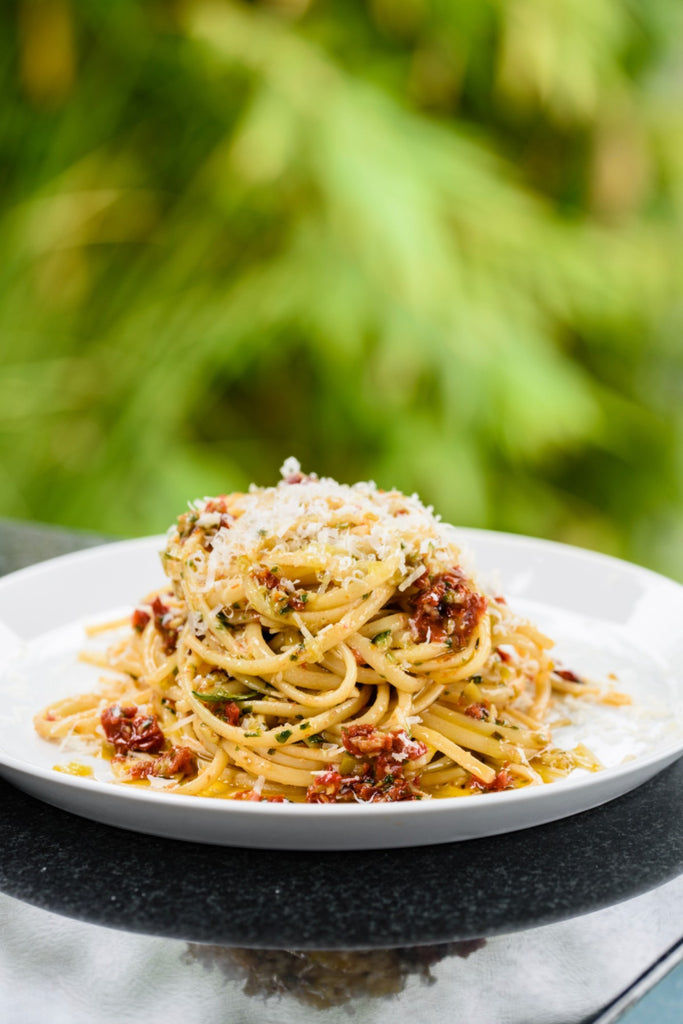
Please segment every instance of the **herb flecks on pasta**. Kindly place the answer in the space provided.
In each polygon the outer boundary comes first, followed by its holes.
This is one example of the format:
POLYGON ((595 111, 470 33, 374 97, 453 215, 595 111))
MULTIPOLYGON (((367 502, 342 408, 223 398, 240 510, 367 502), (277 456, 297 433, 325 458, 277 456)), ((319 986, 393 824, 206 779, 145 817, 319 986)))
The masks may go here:
POLYGON ((170 584, 141 603, 105 656, 85 655, 109 671, 98 692, 52 704, 35 718, 38 733, 51 741, 77 736, 110 759, 116 779, 182 794, 277 802, 289 800, 317 803, 403 801, 471 795, 549 782, 580 767, 596 770, 600 765, 584 747, 568 752, 553 748, 548 718, 555 693, 603 699, 599 690, 551 660, 552 642, 528 622, 514 615, 503 598, 478 587, 463 561, 454 532, 416 498, 365 483, 349 486, 302 473, 296 460, 288 459, 279 485, 195 501, 171 529, 161 560, 170 584))

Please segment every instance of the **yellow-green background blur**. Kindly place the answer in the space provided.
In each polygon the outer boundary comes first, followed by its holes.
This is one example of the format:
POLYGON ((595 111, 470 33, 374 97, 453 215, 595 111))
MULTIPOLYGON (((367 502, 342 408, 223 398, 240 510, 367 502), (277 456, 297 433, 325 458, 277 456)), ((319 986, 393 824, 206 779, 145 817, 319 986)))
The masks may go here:
POLYGON ((292 453, 317 473, 415 491, 456 523, 551 537, 613 553, 683 578, 683 3, 672 0, 277 0, 262 3, 121 0, 25 0, 3 6, 0 16, 0 514, 132 536, 164 529, 191 498, 276 480, 279 464, 292 453))

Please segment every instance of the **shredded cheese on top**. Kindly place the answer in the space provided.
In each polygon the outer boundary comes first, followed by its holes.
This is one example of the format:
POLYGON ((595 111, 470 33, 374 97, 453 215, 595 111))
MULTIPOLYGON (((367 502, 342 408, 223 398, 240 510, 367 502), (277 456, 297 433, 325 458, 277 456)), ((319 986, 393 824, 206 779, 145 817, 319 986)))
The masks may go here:
POLYGON ((206 498, 192 503, 190 508, 198 517, 197 524, 218 526, 205 564, 196 568, 206 575, 207 583, 235 576, 240 558, 273 564, 278 558, 306 549, 309 557, 318 555, 321 569, 335 582, 355 578, 361 579, 371 570, 373 562, 395 561, 397 578, 407 587, 426 572, 424 562, 427 557, 432 571, 453 566, 453 549, 458 547, 453 527, 444 523, 415 495, 407 496, 397 490, 381 491, 372 481, 346 485, 329 478, 302 475, 299 462, 289 457, 281 468, 282 479, 277 486, 263 488, 252 485, 248 492, 230 497, 230 522, 221 526, 213 511, 206 511, 205 504, 216 499, 206 498))

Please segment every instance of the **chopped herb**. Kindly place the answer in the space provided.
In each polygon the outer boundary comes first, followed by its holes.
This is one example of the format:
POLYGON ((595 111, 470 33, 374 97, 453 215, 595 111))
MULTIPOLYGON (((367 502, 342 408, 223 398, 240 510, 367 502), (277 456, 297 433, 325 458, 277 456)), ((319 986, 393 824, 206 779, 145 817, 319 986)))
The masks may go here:
POLYGON ((242 694, 231 694, 223 690, 216 691, 212 693, 204 693, 193 690, 193 695, 203 702, 208 703, 239 702, 249 701, 254 699, 254 693, 242 694))
POLYGON ((173 701, 165 697, 161 697, 161 704, 167 711, 175 716, 176 712, 173 701))
MULTIPOLYGON (((311 729, 310 722, 302 722, 300 726, 300 729, 304 730, 305 729, 311 729)), ((299 717, 301 716, 296 716, 299 717)))
POLYGON ((272 755, 276 752, 276 748, 268 748, 267 753, 269 754, 267 755, 272 755))
POLYGON ((261 537, 265 537, 269 534, 267 530, 262 528, 258 530, 258 535, 261 537))
POLYGON ((257 729, 257 731, 250 732, 246 732, 244 733, 245 737, 258 737, 261 735, 261 731, 257 729))
POLYGON ((388 629, 381 632, 374 637, 372 641, 372 645, 377 645, 387 642, 391 637, 391 631, 392 630, 388 629))
POLYGON ((362 595, 362 600, 364 601, 368 599, 371 595, 371 591, 366 593, 362 595))
POLYGON ((286 742, 292 735, 292 730, 286 729, 276 734, 276 738, 277 742, 282 743, 286 742))
POLYGON ((216 616, 217 624, 223 627, 229 627, 231 624, 231 620, 229 614, 225 609, 222 609, 217 612, 216 616))

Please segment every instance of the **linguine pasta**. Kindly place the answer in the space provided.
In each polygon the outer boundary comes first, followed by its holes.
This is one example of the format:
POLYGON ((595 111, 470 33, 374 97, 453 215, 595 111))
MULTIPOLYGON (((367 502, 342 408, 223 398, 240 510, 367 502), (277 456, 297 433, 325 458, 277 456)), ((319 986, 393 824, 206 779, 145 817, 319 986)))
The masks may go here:
POLYGON ((528 622, 514 615, 501 595, 485 592, 464 568, 453 528, 440 522, 418 499, 363 483, 349 486, 301 473, 297 461, 289 459, 276 486, 196 501, 170 531, 162 559, 169 586, 148 596, 126 621, 94 628, 125 630, 104 655, 83 655, 108 670, 99 691, 55 703, 35 717, 36 731, 50 741, 76 737, 110 759, 115 779, 184 794, 241 799, 322 803, 396 801, 470 795, 550 782, 580 767, 596 770, 600 765, 584 747, 569 752, 553 748, 549 720, 554 698, 565 693, 619 702, 620 696, 603 692, 552 661, 552 642, 528 622))

